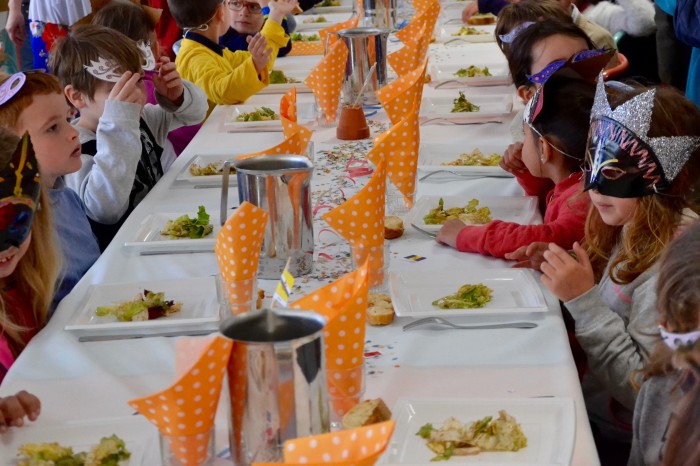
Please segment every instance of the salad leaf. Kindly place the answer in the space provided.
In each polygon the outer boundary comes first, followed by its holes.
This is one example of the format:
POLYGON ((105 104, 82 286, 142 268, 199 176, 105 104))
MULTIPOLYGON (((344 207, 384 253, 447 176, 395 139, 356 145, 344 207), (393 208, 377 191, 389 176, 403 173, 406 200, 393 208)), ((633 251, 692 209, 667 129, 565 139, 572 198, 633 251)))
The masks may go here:
POLYGON ((210 222, 210 217, 203 206, 198 206, 197 218, 191 218, 187 215, 183 215, 174 220, 170 220, 166 222, 165 226, 160 234, 176 238, 188 238, 197 239, 202 238, 212 233, 213 227, 210 222))

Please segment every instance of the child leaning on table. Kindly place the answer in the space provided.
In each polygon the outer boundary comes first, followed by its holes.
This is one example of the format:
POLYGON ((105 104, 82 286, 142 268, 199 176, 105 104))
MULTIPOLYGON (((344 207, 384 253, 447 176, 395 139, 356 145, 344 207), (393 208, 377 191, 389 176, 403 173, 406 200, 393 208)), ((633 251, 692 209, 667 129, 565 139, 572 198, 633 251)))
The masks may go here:
MULTIPOLYGON (((657 290, 657 303, 659 326, 663 343, 658 344, 642 374, 643 382, 634 408, 633 437, 629 466, 647 466, 658 465, 662 459, 666 459, 666 437, 673 418, 681 416, 680 402, 684 394, 700 382, 690 367, 678 368, 679 364, 691 353, 694 345, 700 350, 700 247, 700 223, 696 220, 688 229, 672 242, 660 262, 657 290)), ((690 464, 699 464, 700 457, 696 457, 695 462, 690 464)), ((697 412, 700 407, 690 407, 697 412)))
MULTIPOLYGON (((529 194, 534 183, 536 193, 541 185, 540 179, 544 178, 553 182, 554 188, 546 195, 546 207, 543 213, 544 223, 539 225, 522 225, 517 223, 494 220, 485 225, 466 225, 458 219, 450 220, 444 223, 437 235, 436 240, 464 252, 471 252, 503 258, 507 254, 521 247, 540 241, 553 242, 567 249, 583 238, 585 221, 590 199, 582 194, 582 168, 590 118, 590 110, 595 92, 595 85, 581 78, 567 77, 561 74, 572 70, 566 66, 553 74, 538 90, 527 105, 522 124, 526 135, 521 158, 527 170, 514 172, 519 182, 529 194)), ((591 71, 596 75, 603 65, 591 71)))
POLYGON ((542 245, 537 253, 542 255, 542 283, 561 300, 575 322, 575 334, 588 359, 588 370, 581 381, 588 412, 598 440, 630 445, 632 416, 637 393, 630 381, 634 373, 644 369, 659 339, 656 293, 659 257, 674 237, 690 219, 698 218, 690 209, 697 209, 700 184, 700 110, 679 93, 668 88, 645 89, 627 87, 611 90, 609 102, 604 83, 599 81, 593 108, 584 170, 585 186, 593 204, 586 221, 585 248, 575 242, 572 254, 556 244, 542 245))
POLYGON ((243 102, 269 84, 269 72, 272 68, 279 49, 287 45, 289 38, 280 24, 285 15, 293 11, 297 4, 297 0, 277 0, 270 3, 270 14, 261 31, 248 40, 248 52, 240 51, 233 52, 219 45, 219 38, 229 29, 231 22, 231 14, 234 0, 167 0, 172 14, 178 24, 185 32, 176 60, 177 67, 183 77, 200 86, 207 94, 211 109, 218 104, 234 104, 243 102))
POLYGON ((15 360, 33 337, 47 323, 59 266, 59 260, 55 249, 49 202, 39 180, 37 165, 28 134, 20 139, 9 129, 0 126, 0 384, 15 360))
POLYGON ((0 89, 7 92, 0 92, 6 97, 0 105, 0 125, 13 131, 18 135, 29 132, 41 174, 40 181, 50 200, 53 216, 52 222, 62 254, 62 270, 51 308, 52 312, 93 264, 100 255, 98 243, 92 231, 82 202, 76 192, 66 186, 64 176, 79 170, 81 166, 81 153, 77 130, 70 125, 71 109, 67 103, 57 78, 46 73, 19 73, 12 75, 0 75, 0 89))
POLYGON ((101 250, 105 249, 126 218, 162 177, 164 171, 161 161, 162 147, 169 131, 176 128, 201 122, 206 114, 206 99, 199 87, 181 79, 172 62, 159 62, 152 78, 159 105, 147 105, 142 73, 144 55, 130 39, 115 30, 95 25, 87 25, 76 29, 70 36, 59 41, 53 49, 50 64, 53 73, 57 75, 68 99, 81 115, 71 123, 79 131, 82 148, 82 166, 79 171, 66 177, 66 184, 77 192, 84 203, 101 250))

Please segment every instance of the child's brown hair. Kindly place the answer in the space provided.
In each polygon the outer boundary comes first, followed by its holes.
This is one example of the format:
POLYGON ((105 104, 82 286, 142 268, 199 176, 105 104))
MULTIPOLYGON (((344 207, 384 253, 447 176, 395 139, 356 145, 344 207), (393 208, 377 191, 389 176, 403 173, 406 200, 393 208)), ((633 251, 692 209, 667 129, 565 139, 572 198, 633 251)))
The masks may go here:
MULTIPOLYGON (((25 73, 26 79, 21 89, 7 102, 0 107, 0 126, 8 128, 14 128, 21 114, 26 108, 32 104, 35 95, 46 95, 54 93, 63 94, 63 91, 56 77, 47 73, 39 72, 25 73)), ((4 74, 0 74, 0 84, 4 83, 12 75, 4 74)))
POLYGON ((226 0, 167 0, 168 6, 171 14, 179 27, 183 29, 192 28, 197 28, 211 21, 217 10, 226 0))
POLYGON ((106 27, 120 32, 136 42, 153 43, 157 40, 155 32, 156 24, 143 8, 135 4, 125 0, 112 0, 109 4, 97 11, 91 21, 92 24, 106 27))
MULTIPOLYGON (((607 266, 612 282, 619 284, 628 284, 656 263, 676 233, 682 218, 683 210, 687 208, 697 210, 699 205, 698 190, 700 186, 700 149, 697 149, 690 157, 673 182, 668 192, 640 197, 631 221, 625 226, 624 235, 622 227, 607 225, 593 206, 589 211, 585 231, 586 246, 596 277, 601 278, 607 266), (613 249, 617 253, 612 257, 613 249)), ((700 109, 678 92, 669 87, 660 87, 656 90, 651 122, 648 137, 675 136, 700 136, 700 109)), ((636 87, 629 90, 618 90, 608 95, 612 109, 648 89, 636 87)))
POLYGON ((508 34, 516 27, 526 22, 534 22, 546 20, 552 20, 564 23, 574 23, 571 15, 564 10, 556 0, 524 0, 519 2, 510 4, 503 8, 499 14, 495 30, 496 41, 499 47, 507 57, 510 44, 503 42, 500 36, 508 34))
POLYGON ((100 58, 114 63, 121 73, 128 71, 141 74, 144 57, 141 52, 133 41, 120 32, 103 26, 93 25, 85 25, 77 28, 68 36, 57 41, 50 54, 49 67, 52 73, 58 77, 62 87, 72 85, 74 89, 86 95, 91 101, 94 97, 96 83, 101 81, 92 75, 85 69, 85 65, 89 65, 100 58))

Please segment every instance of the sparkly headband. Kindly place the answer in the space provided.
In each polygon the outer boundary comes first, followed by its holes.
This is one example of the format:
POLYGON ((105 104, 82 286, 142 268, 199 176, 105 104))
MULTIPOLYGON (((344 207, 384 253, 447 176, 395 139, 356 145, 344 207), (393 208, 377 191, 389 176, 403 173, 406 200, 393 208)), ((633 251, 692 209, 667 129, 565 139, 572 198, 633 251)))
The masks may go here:
POLYGON ((567 64, 575 64, 583 61, 589 59, 602 56, 606 54, 612 55, 612 52, 602 48, 601 49, 591 50, 585 50, 575 54, 567 60, 558 60, 551 63, 538 73, 531 75, 526 75, 527 79, 532 83, 537 84, 542 84, 553 74, 567 64))
POLYGON ((700 338, 700 330, 684 333, 675 333, 667 331, 663 326, 659 326, 659 331, 663 341, 671 350, 676 351, 680 349, 690 349, 700 338))
POLYGON ((523 23, 522 23, 517 26, 508 33, 499 35, 500 40, 504 43, 508 43, 509 44, 513 42, 521 32, 532 26, 536 22, 528 21, 523 23))
MULTIPOLYGON (((103 81, 115 83, 119 81, 123 74, 118 71, 119 67, 114 61, 100 57, 96 60, 91 60, 89 65, 84 65, 84 69, 91 75, 96 78, 103 81)), ((137 45, 141 53, 144 57, 144 61, 142 64, 142 68, 149 76, 156 66, 155 58, 150 47, 150 43, 145 43, 141 40, 137 45)))

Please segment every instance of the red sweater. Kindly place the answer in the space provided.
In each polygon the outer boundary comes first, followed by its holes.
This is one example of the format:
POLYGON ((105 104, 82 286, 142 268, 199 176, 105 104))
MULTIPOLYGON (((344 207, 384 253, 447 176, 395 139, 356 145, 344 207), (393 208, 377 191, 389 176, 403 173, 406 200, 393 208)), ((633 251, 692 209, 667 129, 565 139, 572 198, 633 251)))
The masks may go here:
MULTIPOLYGON (((484 226, 466 226, 459 232, 455 247, 462 252, 474 252, 503 258, 505 254, 535 242, 553 242, 566 249, 570 249, 575 241, 581 241, 584 236, 584 227, 590 200, 587 195, 581 195, 582 174, 577 173, 555 185, 547 194, 543 225, 523 225, 495 220, 484 226)), ((542 186, 542 180, 528 174, 520 176, 518 180, 528 194, 536 194, 536 186, 542 186)))

